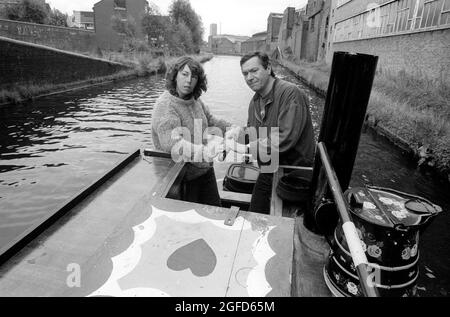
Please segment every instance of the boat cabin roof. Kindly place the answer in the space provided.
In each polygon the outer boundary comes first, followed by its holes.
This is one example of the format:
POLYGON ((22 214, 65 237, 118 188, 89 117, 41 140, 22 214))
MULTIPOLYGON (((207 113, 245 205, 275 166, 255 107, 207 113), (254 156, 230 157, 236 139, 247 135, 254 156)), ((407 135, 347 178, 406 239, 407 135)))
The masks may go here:
POLYGON ((257 214, 232 208, 222 208, 198 204, 166 198, 184 167, 184 163, 175 163, 170 159, 137 155, 125 168, 80 202, 0 267, 0 296, 219 296, 291 296, 294 247, 294 218, 257 214))

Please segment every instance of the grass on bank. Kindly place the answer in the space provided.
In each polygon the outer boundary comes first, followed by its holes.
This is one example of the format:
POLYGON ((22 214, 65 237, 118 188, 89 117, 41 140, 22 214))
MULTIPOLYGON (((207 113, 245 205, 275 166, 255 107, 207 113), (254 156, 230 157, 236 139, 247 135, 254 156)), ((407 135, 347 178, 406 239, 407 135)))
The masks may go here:
MULTIPOLYGON (((433 81, 425 78, 416 78, 408 75, 404 72, 394 74, 387 72, 378 72, 375 78, 368 109, 369 125, 377 126, 387 131, 396 138, 407 144, 418 160, 418 165, 431 167, 450 180, 450 86, 443 79, 433 81)), ((303 61, 284 60, 280 63, 291 70, 325 95, 328 88, 328 83, 331 71, 330 66, 323 63, 310 63, 303 61)))
POLYGON ((407 142, 420 160, 419 163, 434 167, 440 172, 450 174, 450 109, 449 105, 450 97, 450 86, 442 80, 434 81, 423 78, 414 78, 405 74, 403 71, 396 75, 388 73, 378 73, 376 76, 368 110, 369 115, 384 128, 403 139, 407 142))
MULTIPOLYGON (((59 84, 44 84, 40 85, 34 84, 18 85, 10 89, 4 89, 0 90, 0 104, 15 104, 54 92, 63 91, 75 88, 104 82, 113 81, 134 77, 143 77, 152 75, 165 73, 166 69, 179 57, 155 57, 150 53, 140 53, 136 52, 132 53, 108 52, 99 56, 95 54, 87 54, 91 57, 99 58, 100 57, 108 61, 117 62, 129 67, 130 68, 111 75, 100 77, 93 77, 74 82, 59 84)), ((214 56, 211 54, 201 54, 191 56, 202 63, 209 60, 214 56)))

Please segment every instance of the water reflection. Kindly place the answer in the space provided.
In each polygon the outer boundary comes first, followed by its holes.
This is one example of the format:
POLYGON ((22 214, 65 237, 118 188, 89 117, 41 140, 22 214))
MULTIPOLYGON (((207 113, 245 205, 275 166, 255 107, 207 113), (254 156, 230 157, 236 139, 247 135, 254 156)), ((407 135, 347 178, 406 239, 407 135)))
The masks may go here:
POLYGON ((165 87, 161 77, 154 78, 108 86, 101 86, 57 96, 52 96, 20 106, 5 107, 0 109, 0 240, 0 248, 23 232, 42 217, 60 206, 83 188, 95 180, 125 155, 138 148, 151 144, 150 122, 153 103, 165 87))

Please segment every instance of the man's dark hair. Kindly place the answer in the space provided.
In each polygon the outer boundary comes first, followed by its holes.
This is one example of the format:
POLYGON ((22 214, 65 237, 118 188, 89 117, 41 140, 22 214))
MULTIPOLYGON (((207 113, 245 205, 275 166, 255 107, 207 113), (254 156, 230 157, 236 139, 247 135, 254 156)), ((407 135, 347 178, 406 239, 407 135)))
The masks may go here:
POLYGON ((197 77, 198 79, 197 83, 193 91, 192 95, 194 99, 198 99, 202 94, 202 93, 207 91, 207 82, 206 75, 203 68, 201 64, 190 57, 185 56, 178 59, 174 65, 170 68, 166 75, 166 87, 169 92, 173 95, 179 97, 177 91, 177 86, 176 79, 178 72, 182 70, 187 64, 189 68, 193 77, 197 77))
MULTIPOLYGON (((243 56, 240 61, 240 65, 242 68, 242 65, 252 58, 254 57, 258 57, 261 63, 261 65, 265 68, 263 69, 267 69, 269 65, 271 65, 269 57, 267 54, 259 51, 255 51, 255 52, 250 53, 243 56)), ((275 77, 276 77, 274 72, 272 68, 270 76, 275 77)))

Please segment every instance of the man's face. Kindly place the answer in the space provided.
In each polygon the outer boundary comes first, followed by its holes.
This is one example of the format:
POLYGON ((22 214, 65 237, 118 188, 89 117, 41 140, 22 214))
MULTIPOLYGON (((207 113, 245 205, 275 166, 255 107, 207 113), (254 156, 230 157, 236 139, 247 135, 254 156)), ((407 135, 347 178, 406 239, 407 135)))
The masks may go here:
POLYGON ((255 56, 250 59, 243 64, 241 68, 242 73, 248 85, 253 91, 258 92, 262 92, 266 86, 269 80, 271 71, 271 66, 269 65, 266 70, 261 63, 259 57, 255 56))

